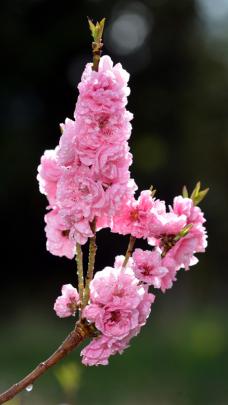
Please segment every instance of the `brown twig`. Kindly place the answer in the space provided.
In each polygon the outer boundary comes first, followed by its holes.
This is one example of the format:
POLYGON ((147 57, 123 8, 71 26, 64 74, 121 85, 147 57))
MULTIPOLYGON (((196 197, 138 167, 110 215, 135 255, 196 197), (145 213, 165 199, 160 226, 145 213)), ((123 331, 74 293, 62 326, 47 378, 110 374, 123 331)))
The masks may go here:
POLYGON ((131 257, 134 247, 136 239, 136 238, 131 235, 130 238, 127 250, 126 252, 124 261, 122 266, 123 268, 126 267, 127 264, 130 257, 131 257))
POLYGON ((80 299, 81 305, 82 307, 83 300, 84 288, 84 284, 83 265, 83 255, 81 246, 78 242, 76 245, 76 253, 77 253, 76 257, 77 267, 78 283, 78 287, 80 299))
POLYGON ((93 59, 93 63, 92 70, 97 71, 98 71, 99 64, 101 55, 101 51, 102 51, 103 44, 101 42, 99 45, 95 42, 92 43, 93 59))
POLYGON ((80 321, 76 325, 74 330, 70 333, 64 341, 59 347, 48 359, 41 363, 30 373, 24 378, 20 381, 12 386, 6 391, 0 395, 0 405, 11 399, 27 387, 32 384, 43 374, 51 367, 58 363, 61 359, 65 357, 85 339, 93 336, 93 331, 90 326, 80 321))
POLYGON ((94 235, 94 236, 90 238, 89 247, 89 251, 88 268, 86 278, 85 288, 84 293, 83 304, 83 308, 87 305, 89 298, 89 289, 90 283, 93 277, 93 276, 95 261, 97 247, 96 242, 96 219, 95 217, 91 224, 91 229, 94 235))

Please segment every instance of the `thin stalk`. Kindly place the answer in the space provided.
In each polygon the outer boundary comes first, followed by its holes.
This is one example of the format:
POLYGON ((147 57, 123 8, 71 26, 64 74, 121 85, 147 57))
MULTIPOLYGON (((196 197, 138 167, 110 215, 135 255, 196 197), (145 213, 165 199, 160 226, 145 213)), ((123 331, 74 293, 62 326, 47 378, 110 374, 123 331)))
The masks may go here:
POLYGON ((76 253, 77 253, 76 257, 77 267, 78 285, 79 295, 81 304, 82 306, 83 301, 84 287, 84 283, 83 264, 83 255, 81 246, 78 242, 76 245, 76 253))
POLYGON ((89 249, 88 268, 86 278, 86 279, 83 302, 83 308, 86 306, 89 300, 89 291, 90 283, 93 277, 93 276, 95 261, 97 247, 96 242, 96 219, 94 219, 91 224, 91 229, 94 235, 90 238, 89 245, 89 249))
POLYGON ((90 18, 88 18, 89 27, 93 38, 92 47, 93 57, 93 61, 92 70, 97 71, 98 71, 99 64, 103 46, 102 39, 105 21, 104 17, 101 21, 94 24, 90 18))
POLYGON ((122 266, 123 268, 126 267, 127 264, 129 259, 131 256, 133 252, 134 247, 136 240, 136 238, 131 235, 130 238, 127 250, 126 252, 124 261, 122 266))

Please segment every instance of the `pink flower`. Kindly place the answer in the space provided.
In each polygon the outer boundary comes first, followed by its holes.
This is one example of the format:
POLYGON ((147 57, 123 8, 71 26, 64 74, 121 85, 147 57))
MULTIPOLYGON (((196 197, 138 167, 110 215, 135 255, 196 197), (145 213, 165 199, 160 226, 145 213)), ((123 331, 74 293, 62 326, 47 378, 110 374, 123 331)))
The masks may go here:
POLYGON ((69 239, 69 230, 63 220, 59 215, 57 209, 51 211, 47 214, 45 216, 46 227, 45 228, 47 239, 47 250, 54 255, 61 256, 65 256, 70 259, 74 258, 75 252, 75 242, 69 239))
POLYGON ((132 155, 128 151, 129 147, 125 144, 119 145, 104 145, 98 149, 92 169, 95 178, 103 182, 103 184, 109 185, 115 183, 126 183, 130 177, 129 174, 128 168, 132 162, 132 155))
POLYGON ((62 286, 62 295, 57 298, 54 305, 54 309, 57 315, 61 318, 68 317, 74 315, 76 311, 80 301, 79 300, 79 295, 77 289, 75 288, 70 284, 67 284, 62 286))
POLYGON ((203 224, 205 221, 204 215, 201 209, 197 206, 195 206, 191 198, 185 198, 181 196, 178 196, 174 198, 173 205, 173 209, 172 207, 170 208, 172 212, 173 212, 177 215, 184 215, 186 216, 188 221, 186 222, 193 224, 203 224))
POLYGON ((113 306, 113 304, 104 306, 103 308, 99 308, 98 304, 90 304, 84 311, 84 316, 91 321, 95 323, 97 329, 99 330, 106 336, 117 339, 122 339, 128 336, 131 330, 135 329, 138 325, 138 320, 139 314, 137 309, 124 308, 121 306, 113 306))
POLYGON ((124 349, 128 347, 127 340, 119 340, 111 339, 103 335, 92 340, 81 352, 82 359, 82 363, 87 366, 100 365, 108 365, 108 360, 111 355, 115 355, 117 353, 122 353, 124 349))
MULTIPOLYGON (((120 342, 124 343, 124 348, 128 343, 131 337, 136 335, 145 323, 150 311, 151 305, 155 298, 154 294, 149 294, 147 288, 139 284, 131 268, 132 261, 130 261, 130 265, 122 268, 124 256, 116 257, 115 268, 107 267, 103 270, 97 273, 91 283, 90 288, 90 304, 86 306, 83 312, 83 316, 90 322, 94 323, 96 327, 104 336, 110 340, 113 350, 113 342, 120 342)), ((113 354, 112 351, 107 353, 106 360, 109 355, 113 354)))
POLYGON ((69 235, 71 239, 72 240, 82 245, 83 245, 87 242, 88 238, 92 237, 93 235, 89 221, 87 219, 83 219, 81 220, 76 222, 76 220, 73 224, 70 230, 70 234, 69 235))
MULTIPOLYGON (((118 214, 116 213, 121 213, 128 201, 132 199, 132 196, 137 188, 137 187, 133 179, 129 179, 128 182, 121 184, 122 183, 117 183, 113 184, 106 189, 105 194, 107 202, 107 214, 111 220, 111 222, 109 219, 109 225, 107 226, 111 227, 113 222, 113 215, 118 214)), ((102 217, 103 219, 103 214, 102 217)))
MULTIPOLYGON (((108 56, 103 56, 100 61, 98 73, 92 70, 92 64, 87 64, 79 87, 79 95, 75 110, 75 121, 66 118, 65 124, 61 124, 62 134, 58 146, 55 151, 46 151, 40 165, 38 178, 40 183, 40 190, 47 195, 51 207, 58 210, 58 215, 69 233, 68 240, 84 244, 92 234, 90 224, 96 216, 98 230, 111 225, 113 216, 122 209, 123 204, 133 195, 136 188, 134 181, 130 177, 129 167, 132 162, 132 157, 129 151, 128 140, 131 133, 131 126, 130 122, 133 116, 126 109, 127 97, 130 91, 127 85, 129 78, 128 74, 119 63, 116 67, 108 56)), ((50 252, 62 250, 53 246, 53 239, 60 241, 60 233, 56 233, 54 239, 48 226, 49 239, 48 244, 50 252)))
POLYGON ((161 261, 161 254, 157 251, 150 251, 146 250, 144 251, 140 249, 135 249, 133 256, 133 262, 134 260, 133 268, 135 275, 140 281, 144 282, 149 285, 153 285, 156 289, 161 287, 161 280, 168 272, 166 267, 162 266, 161 261))
POLYGON ((160 285, 161 290, 163 293, 168 289, 169 289, 173 286, 173 282, 176 281, 177 265, 175 260, 168 254, 162 259, 161 264, 161 265, 167 269, 167 272, 164 277, 161 278, 161 287, 160 285))
POLYGON ((178 234, 185 226, 187 224, 187 220, 185 215, 181 215, 179 216, 172 212, 164 213, 158 215, 154 215, 154 213, 151 213, 151 219, 149 223, 148 239, 148 243, 153 246, 159 245, 160 239, 167 235, 168 236, 174 236, 178 234))
POLYGON ((69 120, 71 119, 66 118, 65 123, 60 125, 62 132, 62 136, 60 137, 59 148, 57 154, 59 163, 64 166, 69 166, 75 163, 75 160, 77 160, 76 149, 75 145, 76 135, 76 125, 75 121, 69 120))
POLYGON ((88 110, 96 112, 100 111, 114 114, 126 106, 127 98, 130 92, 127 83, 129 79, 129 74, 123 70, 121 65, 119 63, 113 67, 113 63, 109 56, 103 56, 100 61, 98 72, 93 71, 91 63, 87 64, 84 72, 82 76, 82 80, 78 87, 80 95, 79 102, 83 101, 82 104, 76 104, 75 117, 79 114, 88 112, 88 110))
POLYGON ((186 216, 184 215, 180 215, 180 216, 173 213, 169 213, 169 212, 159 218, 161 218, 160 234, 165 235, 177 235, 185 226, 187 221, 186 220, 186 216))
POLYGON ((132 119, 132 114, 124 109, 118 111, 115 115, 110 112, 104 112, 100 111, 96 112, 87 111, 85 115, 83 111, 79 113, 79 109, 78 107, 77 122, 77 148, 81 162, 84 164, 89 166, 93 164, 97 150, 104 145, 123 145, 130 136, 131 130, 131 125, 129 121, 132 119))
MULTIPOLYGON (((122 269, 122 266, 117 266, 115 262, 115 268, 109 267, 105 267, 102 271, 98 271, 95 276, 90 285, 90 296, 91 304, 95 304, 101 307, 108 305, 115 306, 121 306, 125 309, 132 309, 137 308, 144 294, 144 287, 138 285, 138 280, 134 275, 133 271, 129 265, 124 269, 122 269)), ((118 257, 123 264, 124 256, 117 256, 116 261, 118 257)))
POLYGON ((38 168, 38 173, 37 178, 39 182, 39 188, 41 193, 46 195, 49 201, 50 205, 54 205, 56 198, 56 191, 57 183, 61 175, 61 168, 58 164, 56 155, 57 149, 53 150, 46 150, 44 154, 41 158, 41 163, 38 168))
POLYGON ((120 212, 113 218, 113 222, 112 231, 125 235, 126 234, 130 234, 135 237, 140 238, 142 237, 145 238, 149 236, 149 233, 152 226, 156 227, 156 232, 159 233, 161 226, 161 222, 158 216, 164 215, 165 209, 164 202, 155 199, 151 197, 151 190, 142 191, 137 201, 133 197, 127 201, 120 212))
POLYGON ((68 215, 73 216, 71 215, 77 214, 77 219, 80 210, 81 214, 80 220, 87 217, 91 222, 95 216, 101 214, 101 212, 105 211, 106 204, 105 193, 103 188, 101 182, 94 180, 90 169, 86 166, 82 166, 70 168, 65 170, 58 184, 57 191, 57 202, 61 210, 63 216, 68 215))
POLYGON ((187 235, 183 237, 168 251, 167 256, 175 260, 178 269, 183 267, 187 270, 190 268, 188 267, 195 264, 199 261, 194 255, 195 253, 200 252, 204 252, 207 245, 205 229, 202 225, 197 226, 193 226, 187 235))

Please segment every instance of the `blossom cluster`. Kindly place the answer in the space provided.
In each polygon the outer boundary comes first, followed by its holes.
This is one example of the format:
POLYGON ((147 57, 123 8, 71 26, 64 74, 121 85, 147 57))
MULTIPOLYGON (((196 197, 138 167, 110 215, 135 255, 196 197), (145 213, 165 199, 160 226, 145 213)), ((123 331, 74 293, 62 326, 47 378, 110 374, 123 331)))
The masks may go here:
POLYGON ((90 303, 85 308, 82 315, 90 322, 92 322, 101 334, 98 338, 93 339, 81 352, 83 364, 88 365, 108 364, 108 358, 117 353, 122 353, 125 348, 127 348, 131 338, 137 335, 149 316, 151 308, 151 304, 154 302, 155 296, 148 292, 148 287, 140 284, 135 276, 131 266, 123 267, 124 256, 117 256, 114 267, 107 267, 97 273, 91 283, 90 292, 90 303))
POLYGON ((137 201, 133 195, 125 205, 121 212, 114 217, 112 231, 121 234, 130 234, 136 238, 142 238, 147 239, 149 245, 153 246, 154 250, 146 250, 136 249, 133 254, 134 264, 133 268, 136 276, 141 281, 156 288, 160 288, 164 292, 167 288, 171 288, 177 272, 181 268, 188 270, 190 266, 197 263, 197 259, 194 253, 204 252, 207 245, 207 237, 206 230, 204 226, 205 218, 200 208, 196 206, 191 198, 185 198, 181 196, 174 197, 173 206, 170 206, 168 212, 164 202, 152 197, 150 190, 142 191, 137 201))
MULTIPOLYGON (((188 270, 190 266, 196 263, 195 253, 204 251, 207 243, 206 238, 206 231, 204 225, 205 220, 201 209, 193 204, 193 199, 180 196, 174 198, 173 205, 167 213, 164 202, 153 199, 150 190, 142 192, 138 200, 131 200, 127 202, 113 226, 118 233, 128 233, 139 238, 143 237, 148 240, 150 249, 144 250, 136 248, 125 266, 123 256, 116 256, 114 267, 107 267, 97 272, 90 285, 90 301, 83 311, 83 318, 94 326, 100 335, 93 339, 81 352, 83 365, 106 365, 110 356, 122 352, 127 348, 132 337, 137 335, 149 316, 155 295, 149 292, 150 286, 163 292, 172 287, 173 283, 176 279, 176 272, 182 268, 188 270)), ((54 308, 58 316, 62 317, 74 315, 79 302, 77 290, 72 295, 72 289, 64 285, 61 297, 57 298, 54 308), (68 294, 64 294, 67 287, 68 294)))
POLYGON ((175 197, 171 206, 167 207, 164 201, 155 198, 152 189, 142 191, 137 199, 135 196, 136 184, 130 176, 129 167, 132 161, 128 143, 131 132, 131 123, 132 115, 126 109, 127 97, 130 91, 127 85, 129 76, 119 63, 114 66, 108 55, 100 58, 99 71, 94 71, 91 64, 87 64, 78 87, 79 95, 74 114, 75 120, 66 119, 65 124, 61 124, 62 134, 58 146, 53 150, 46 151, 42 157, 38 172, 40 191, 47 196, 49 212, 45 215, 47 243, 47 248, 52 254, 74 258, 76 244, 84 245, 93 235, 95 229, 91 224, 96 222, 96 230, 109 227, 112 232, 122 235, 129 235, 132 245, 126 256, 117 256, 113 267, 107 267, 97 272, 92 280, 87 276, 85 289, 82 276, 79 293, 76 288, 69 284, 62 286, 62 295, 57 298, 54 307, 56 314, 62 318, 76 315, 79 309, 80 321, 85 322, 96 331, 96 336, 81 352, 83 365, 107 365, 111 355, 122 352, 129 345, 131 338, 137 335, 148 318, 155 295, 150 292, 150 288, 164 292, 172 286, 181 267, 187 270, 198 261, 195 254, 206 251, 207 239, 204 214, 196 204, 205 196, 207 190, 200 191, 199 182, 189 198, 186 189, 183 194, 175 197), (148 244, 147 249, 132 248, 139 238, 143 238, 148 244))
POLYGON ((41 159, 41 163, 38 169, 38 179, 40 186, 40 191, 47 196, 50 211, 45 215, 47 243, 47 248, 52 254, 72 258, 75 254, 75 243, 85 244, 92 235, 91 224, 96 217, 98 229, 109 225, 113 216, 120 210, 121 206, 134 192, 136 188, 134 181, 130 177, 129 167, 132 162, 132 156, 129 151, 128 139, 131 133, 131 124, 132 114, 126 110, 127 97, 130 91, 127 85, 129 76, 120 64, 114 65, 109 56, 103 56, 100 61, 99 72, 92 70, 92 63, 87 64, 78 87, 79 95, 74 114, 75 120, 66 119, 65 123, 61 125, 62 134, 58 146, 53 150, 46 150, 41 159))

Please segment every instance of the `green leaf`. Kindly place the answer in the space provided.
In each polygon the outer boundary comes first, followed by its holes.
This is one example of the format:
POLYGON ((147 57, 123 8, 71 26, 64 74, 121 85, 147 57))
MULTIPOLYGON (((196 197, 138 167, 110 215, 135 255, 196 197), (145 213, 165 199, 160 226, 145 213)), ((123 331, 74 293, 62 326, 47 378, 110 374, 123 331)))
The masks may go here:
POLYGON ((174 239, 175 242, 179 241, 181 238, 186 236, 189 232, 193 225, 194 224, 189 224, 187 225, 178 233, 174 239))
POLYGON ((104 17, 100 22, 99 25, 99 40, 101 41, 104 29, 105 19, 104 17))
POLYGON ((157 190, 153 188, 153 185, 151 185, 149 189, 151 193, 151 197, 153 198, 156 193, 157 190))
POLYGON ((99 22, 96 23, 96 26, 88 16, 88 20, 89 26, 92 36, 94 40, 94 42, 99 43, 101 42, 104 28, 105 20, 105 18, 104 18, 99 22))
POLYGON ((200 191, 195 199, 194 204, 197 205, 204 199, 207 194, 209 190, 209 188, 207 188, 205 189, 201 191, 200 191))
POLYGON ((191 195, 191 199, 194 200, 194 199, 198 194, 200 190, 201 184, 202 183, 198 182, 197 183, 191 195))
POLYGON ((189 195, 188 192, 187 188, 184 184, 182 191, 182 195, 184 198, 188 198, 189 195))
POLYGON ((90 18, 88 16, 88 21, 90 30, 93 38, 94 38, 95 30, 95 26, 90 18))
POLYGON ((205 197, 209 190, 209 188, 203 189, 205 190, 200 190, 201 186, 201 183, 199 182, 198 181, 192 193, 190 198, 193 200, 194 204, 194 205, 198 205, 205 197))

